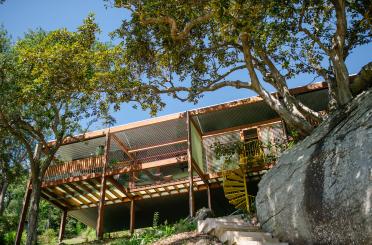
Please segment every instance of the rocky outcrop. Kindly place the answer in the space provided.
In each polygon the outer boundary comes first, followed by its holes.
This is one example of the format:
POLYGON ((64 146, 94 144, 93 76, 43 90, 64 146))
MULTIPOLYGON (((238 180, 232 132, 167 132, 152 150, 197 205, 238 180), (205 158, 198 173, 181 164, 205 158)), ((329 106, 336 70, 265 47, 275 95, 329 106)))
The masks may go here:
POLYGON ((212 210, 204 207, 200 209, 196 212, 196 214, 194 218, 195 221, 199 221, 204 220, 207 218, 213 218, 214 216, 214 214, 212 210))
POLYGON ((326 120, 308 137, 291 149, 282 154, 278 162, 263 178, 259 184, 259 191, 256 198, 257 214, 263 230, 271 233, 281 239, 296 244, 372 244, 372 100, 372 89, 356 97, 347 108, 332 115, 326 120))

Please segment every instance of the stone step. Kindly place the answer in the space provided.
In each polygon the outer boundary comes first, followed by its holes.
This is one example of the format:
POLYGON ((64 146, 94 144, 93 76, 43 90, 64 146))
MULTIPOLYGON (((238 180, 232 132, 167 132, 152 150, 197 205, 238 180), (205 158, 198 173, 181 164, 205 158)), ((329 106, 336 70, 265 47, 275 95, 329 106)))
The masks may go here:
POLYGON ((232 216, 228 216, 216 218, 211 218, 214 219, 217 221, 226 222, 245 222, 242 217, 241 215, 234 215, 232 216))
POLYGON ((213 235, 219 238, 219 240, 225 244, 231 245, 235 244, 254 245, 289 245, 286 243, 281 243, 278 239, 273 237, 270 233, 266 233, 261 230, 260 227, 252 225, 248 222, 244 221, 240 215, 233 215, 235 216, 230 216, 218 218, 208 218, 202 221, 198 221, 198 233, 204 233, 213 235))
POLYGON ((236 238, 230 243, 228 244, 237 245, 288 245, 288 243, 276 242, 257 241, 253 241, 248 237, 238 237, 240 238, 236 238))
POLYGON ((251 225, 241 220, 233 221, 226 221, 218 220, 210 218, 208 218, 202 221, 198 221, 198 232, 206 233, 210 233, 212 231, 218 226, 222 225, 226 226, 231 225, 250 226, 252 226, 251 225))
POLYGON ((278 242, 280 241, 276 238, 273 238, 271 234, 270 233, 260 232, 254 232, 234 231, 226 231, 219 237, 218 237, 221 242, 230 244, 232 243, 228 241, 232 241, 236 238, 240 237, 244 237, 253 241, 273 242, 278 242))
POLYGON ((213 229, 210 233, 218 237, 222 236, 223 233, 227 231, 232 231, 251 232, 260 232, 261 230, 260 228, 255 226, 243 224, 222 223, 221 223, 213 229))

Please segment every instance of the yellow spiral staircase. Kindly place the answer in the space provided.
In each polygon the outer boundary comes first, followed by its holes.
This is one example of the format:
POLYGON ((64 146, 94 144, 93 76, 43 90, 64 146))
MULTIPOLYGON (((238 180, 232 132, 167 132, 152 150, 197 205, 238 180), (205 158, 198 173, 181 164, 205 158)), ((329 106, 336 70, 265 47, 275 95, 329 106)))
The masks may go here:
POLYGON ((258 166, 265 163, 265 156, 261 144, 258 140, 253 140, 245 143, 243 152, 240 155, 239 159, 239 163, 235 168, 231 168, 231 164, 224 164, 222 169, 223 185, 224 193, 230 204, 234 205, 237 209, 241 209, 250 212, 254 212, 254 196, 248 194, 247 187, 247 181, 249 170, 253 167, 258 166))

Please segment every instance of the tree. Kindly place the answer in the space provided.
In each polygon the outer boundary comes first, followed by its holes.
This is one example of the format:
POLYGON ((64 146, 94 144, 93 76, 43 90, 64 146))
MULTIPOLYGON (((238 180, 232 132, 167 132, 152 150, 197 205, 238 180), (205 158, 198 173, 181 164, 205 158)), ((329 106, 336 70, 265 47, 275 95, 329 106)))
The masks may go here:
MULTIPOLYGON (((65 140, 79 132, 85 132, 92 123, 97 122, 109 123, 113 120, 109 115, 109 95, 102 90, 108 91, 111 71, 115 65, 117 50, 97 41, 96 35, 99 30, 91 14, 75 32, 71 32, 64 29, 48 32, 40 30, 28 33, 24 38, 11 47, 2 49, 1 56, 3 63, 1 69, 0 89, 2 98, 0 102, 0 126, 15 137, 22 144, 25 149, 30 166, 30 179, 32 188, 28 227, 27 244, 35 244, 37 237, 36 231, 42 180, 47 169, 54 159, 58 150, 65 140), (33 145, 37 146, 34 152, 33 145)), ((130 90, 132 83, 122 84, 130 90)), ((121 99, 129 101, 134 99, 130 97, 121 99)))
POLYGON ((25 153, 24 149, 20 143, 11 135, 5 131, 0 128, 0 217, 3 213, 6 206, 5 199, 9 185, 15 183, 24 175, 26 175, 26 170, 25 153))
POLYGON ((128 9, 132 14, 130 20, 124 20, 121 26, 113 34, 123 39, 123 52, 127 58, 125 65, 128 75, 127 79, 141 81, 142 89, 154 94, 168 93, 181 100, 197 101, 202 93, 230 86, 240 89, 250 89, 260 95, 291 127, 295 128, 303 135, 308 135, 313 129, 310 121, 320 122, 322 119, 319 114, 303 104, 290 94, 286 80, 293 78, 302 73, 316 73, 324 77, 330 84, 330 92, 335 106, 342 106, 352 98, 348 85, 349 79, 345 59, 355 46, 369 42, 369 25, 360 9, 362 4, 342 1, 259 1, 255 0, 245 1, 163 1, 149 1, 115 0, 115 7, 128 9), (248 71, 247 79, 243 81, 234 79, 234 73, 248 71), (273 86, 279 96, 268 93, 267 85, 273 86), (173 82, 176 80, 190 83, 186 85, 173 82), (181 97, 184 92, 188 93, 186 97, 181 97), (322 65, 330 59, 329 65, 322 65))
MULTIPOLYGON (((5 197, 7 193, 7 190, 10 184, 15 183, 25 170, 24 165, 24 149, 17 139, 13 136, 4 130, 0 126, 0 216, 2 216, 6 205, 5 202, 5 197)), ((1 53, 0 58, 0 78, 4 78, 3 70, 5 67, 7 58, 3 54, 9 51, 10 47, 10 43, 7 37, 7 32, 0 28, 0 49, 1 53)))

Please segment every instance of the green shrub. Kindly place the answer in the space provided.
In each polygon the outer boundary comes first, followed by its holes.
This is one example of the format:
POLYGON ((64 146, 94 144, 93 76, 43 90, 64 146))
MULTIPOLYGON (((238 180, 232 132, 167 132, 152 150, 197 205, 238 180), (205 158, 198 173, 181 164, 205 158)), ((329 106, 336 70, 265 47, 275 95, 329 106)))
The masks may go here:
POLYGON ((96 234, 95 229, 91 228, 92 227, 87 227, 81 234, 82 238, 86 241, 84 242, 92 241, 96 239, 96 234))
POLYGON ((41 244, 49 245, 50 244, 57 244, 57 232, 55 230, 51 229, 47 229, 39 236, 38 237, 38 242, 41 244))
POLYGON ((4 245, 9 245, 14 244, 16 236, 16 231, 13 231, 5 233, 2 239, 4 240, 2 241, 4 245))
POLYGON ((175 229, 175 233, 179 233, 184 232, 196 230, 197 226, 196 222, 195 221, 191 221, 188 219, 182 219, 174 225, 175 229))
POLYGON ((154 228, 158 226, 159 220, 159 212, 155 212, 153 216, 153 226, 154 228))
POLYGON ((110 244, 113 245, 141 245, 150 244, 158 240, 178 233, 195 230, 196 228, 196 223, 187 219, 182 219, 178 222, 174 224, 167 224, 167 222, 161 225, 158 225, 159 215, 158 211, 154 215, 153 223, 153 227, 147 228, 139 232, 134 234, 133 236, 128 239, 120 239, 110 244))

